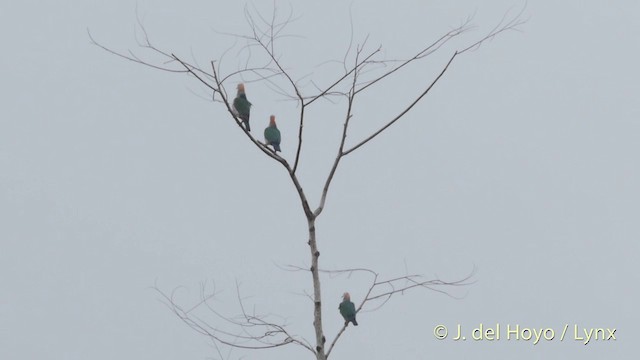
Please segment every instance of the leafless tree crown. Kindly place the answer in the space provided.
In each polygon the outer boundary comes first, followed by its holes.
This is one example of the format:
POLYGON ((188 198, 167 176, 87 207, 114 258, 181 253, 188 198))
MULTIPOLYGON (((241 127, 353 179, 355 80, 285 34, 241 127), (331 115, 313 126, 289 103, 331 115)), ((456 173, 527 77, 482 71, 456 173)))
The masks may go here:
POLYGON ((209 301, 216 295, 203 285, 199 302, 187 308, 179 305, 174 296, 158 290, 167 305, 178 317, 194 330, 212 339, 221 358, 219 344, 246 349, 263 349, 295 344, 313 353, 318 360, 326 360, 348 325, 343 326, 328 345, 322 324, 322 303, 320 275, 348 275, 356 273, 370 274, 371 281, 368 291, 357 307, 358 312, 371 303, 370 311, 379 308, 394 295, 416 288, 424 288, 447 293, 439 288, 469 284, 470 277, 448 282, 437 279, 427 279, 414 273, 391 278, 382 278, 375 271, 368 269, 321 270, 318 260, 320 255, 315 230, 315 221, 324 210, 331 183, 343 158, 366 145, 411 111, 443 77, 458 57, 480 47, 484 43, 507 31, 516 30, 522 25, 524 8, 517 14, 506 13, 490 31, 451 53, 435 77, 430 81, 378 129, 367 136, 347 144, 350 122, 353 116, 353 106, 362 94, 376 86, 382 86, 385 80, 407 69, 408 65, 424 61, 450 41, 473 29, 471 18, 417 49, 411 56, 399 59, 383 59, 380 46, 370 47, 368 36, 360 43, 355 44, 352 37, 340 62, 342 71, 323 85, 307 77, 295 78, 282 64, 283 54, 278 47, 279 41, 288 35, 285 31, 294 19, 293 12, 280 16, 277 7, 269 18, 245 6, 244 16, 250 31, 246 34, 219 33, 238 40, 234 46, 225 50, 217 60, 212 60, 206 68, 173 53, 155 46, 142 23, 138 21, 142 36, 139 45, 146 58, 133 51, 118 52, 100 43, 89 33, 92 43, 114 55, 159 70, 190 75, 211 91, 213 102, 223 107, 255 147, 283 167, 289 176, 297 193, 307 221, 311 264, 308 269, 290 265, 289 270, 310 272, 313 285, 313 294, 309 295, 313 302, 314 342, 287 331, 287 326, 276 317, 260 315, 246 309, 238 287, 238 301, 241 310, 238 316, 230 317, 219 314, 209 301), (266 84, 272 91, 283 98, 297 103, 298 115, 298 128, 295 154, 292 159, 287 159, 273 151, 244 128, 233 108, 227 86, 238 82, 266 84), (308 199, 297 175, 305 136, 305 112, 321 100, 332 101, 336 98, 346 99, 347 104, 338 149, 323 186, 320 198, 314 207, 308 199), (240 49, 242 65, 229 71, 222 65, 233 49, 240 49), (195 315, 194 310, 205 308, 219 319, 214 325, 195 315))

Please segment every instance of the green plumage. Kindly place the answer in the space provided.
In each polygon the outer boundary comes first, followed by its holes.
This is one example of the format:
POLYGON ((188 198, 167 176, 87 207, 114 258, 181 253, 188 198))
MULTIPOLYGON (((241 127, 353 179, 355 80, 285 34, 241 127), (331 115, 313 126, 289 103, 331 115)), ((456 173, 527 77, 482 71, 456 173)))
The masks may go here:
POLYGON ((347 299, 345 299, 339 306, 339 310, 341 314, 345 320, 345 324, 349 323, 347 322, 352 322, 356 327, 358 324, 356 320, 356 309, 354 303, 347 299))
POLYGON ((233 107, 237 113, 237 115, 242 121, 247 131, 250 131, 249 118, 250 120, 250 109, 252 105, 248 100, 244 91, 244 87, 240 87, 237 96, 233 102, 233 107))
POLYGON ((268 126, 264 131, 264 135, 267 145, 271 145, 274 147, 274 151, 280 151, 281 134, 279 130, 276 126, 274 121, 273 123, 268 126))
POLYGON ((234 100, 233 105, 234 107, 238 113, 240 118, 242 119, 246 118, 244 117, 249 118, 250 114, 250 109, 252 105, 248 100, 245 94, 241 92, 234 100))

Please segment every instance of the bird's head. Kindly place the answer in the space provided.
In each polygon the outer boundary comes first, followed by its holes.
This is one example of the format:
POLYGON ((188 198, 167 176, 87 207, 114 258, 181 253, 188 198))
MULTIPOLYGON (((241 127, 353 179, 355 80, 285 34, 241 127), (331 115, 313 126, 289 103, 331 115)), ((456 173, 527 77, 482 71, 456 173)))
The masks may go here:
POLYGON ((245 92, 245 88, 243 83, 239 83, 237 86, 237 88, 238 92, 243 93, 245 92))
POLYGON ((343 297, 343 300, 350 301, 350 294, 347 292, 345 292, 342 297, 343 297))
POLYGON ((275 126, 276 124, 275 119, 275 115, 270 115, 270 125, 275 126))

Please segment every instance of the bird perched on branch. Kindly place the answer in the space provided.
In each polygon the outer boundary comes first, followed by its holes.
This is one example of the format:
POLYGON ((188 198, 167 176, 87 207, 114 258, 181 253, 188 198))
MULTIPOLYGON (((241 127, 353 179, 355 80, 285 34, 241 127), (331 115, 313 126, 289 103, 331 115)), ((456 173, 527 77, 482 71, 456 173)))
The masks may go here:
POLYGON ((270 123, 268 127, 264 130, 264 134, 266 145, 272 145, 275 152, 281 151, 280 145, 281 139, 281 135, 276 125, 275 116, 271 114, 270 119, 270 123))
POLYGON ((343 295, 343 300, 339 306, 339 310, 345 321, 345 326, 347 326, 349 322, 352 322, 354 326, 358 326, 356 319, 356 309, 354 303, 350 301, 350 295, 347 291, 343 295))
POLYGON ((233 107, 238 116, 242 121, 247 131, 250 131, 249 121, 250 117, 250 109, 252 105, 248 100, 246 96, 244 84, 240 83, 237 87, 237 95, 233 102, 233 107))

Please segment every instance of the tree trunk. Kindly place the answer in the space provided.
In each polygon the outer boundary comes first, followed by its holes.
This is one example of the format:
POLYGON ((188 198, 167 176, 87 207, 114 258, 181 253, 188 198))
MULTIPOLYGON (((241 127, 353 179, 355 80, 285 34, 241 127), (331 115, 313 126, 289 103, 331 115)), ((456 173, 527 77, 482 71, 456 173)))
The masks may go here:
POLYGON ((313 321, 316 337, 316 356, 317 360, 326 360, 324 345, 326 340, 323 332, 322 319, 321 289, 319 275, 318 259, 320 254, 317 248, 315 226, 315 218, 311 217, 308 217, 308 221, 309 239, 308 243, 311 253, 311 268, 310 268, 313 280, 314 294, 314 323, 313 321))

